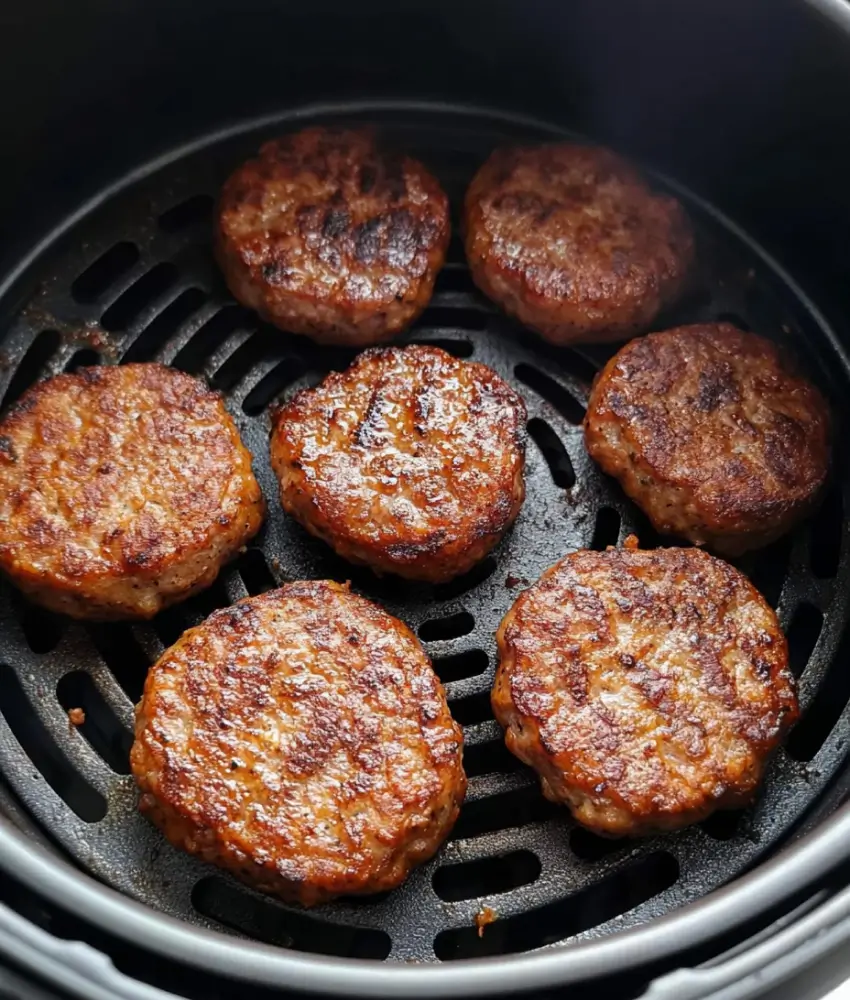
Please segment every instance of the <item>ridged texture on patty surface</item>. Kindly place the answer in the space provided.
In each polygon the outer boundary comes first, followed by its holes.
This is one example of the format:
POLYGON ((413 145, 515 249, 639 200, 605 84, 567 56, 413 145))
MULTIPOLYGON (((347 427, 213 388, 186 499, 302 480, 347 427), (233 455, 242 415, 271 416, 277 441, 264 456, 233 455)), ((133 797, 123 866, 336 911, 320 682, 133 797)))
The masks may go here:
POLYGON ((568 142, 541 146, 508 148, 495 151, 474 177, 466 195, 464 224, 466 252, 473 278, 481 290, 517 319, 555 344, 618 340, 648 327, 662 308, 675 300, 685 287, 694 257, 694 243, 689 222, 680 204, 671 196, 654 193, 630 165, 608 150, 568 142))
POLYGON ((266 507, 251 467, 251 457, 220 397, 196 379, 155 363, 85 368, 38 383, 0 420, 0 568, 25 592, 44 606, 84 619, 146 618, 213 582, 219 570, 260 528, 266 507))
POLYGON ((498 630, 499 664, 492 696, 494 713, 505 728, 508 749, 539 772, 546 797, 568 805, 579 822, 605 836, 637 835, 676 828, 702 819, 716 809, 742 806, 751 799, 768 757, 798 714, 794 681, 788 669, 788 647, 772 609, 738 570, 698 549, 637 550, 578 551, 562 559, 516 601, 498 630))
POLYGON ((587 451, 606 473, 617 478, 628 495, 645 511, 658 531, 679 536, 731 557, 775 540, 810 512, 820 496, 829 472, 830 426, 828 405, 818 389, 794 371, 774 343, 726 324, 708 324, 676 328, 632 341, 610 360, 595 383, 584 422, 587 451))
POLYGON ((271 441, 272 465, 280 481, 282 506, 310 531, 327 542, 345 559, 413 579, 440 582, 465 572, 489 552, 517 516, 524 498, 525 408, 522 400, 494 371, 480 364, 457 360, 443 350, 427 346, 373 349, 360 355, 346 372, 329 374, 319 386, 298 393, 275 417, 271 441))
POLYGON ((259 889, 309 906, 343 893, 369 893, 397 887, 413 866, 431 857, 450 831, 465 793, 461 732, 450 716, 442 688, 420 644, 404 624, 335 582, 297 582, 214 613, 201 625, 185 633, 150 670, 137 714, 131 769, 142 791, 140 807, 175 845, 216 864, 259 889))
POLYGON ((436 179, 415 159, 384 149, 371 131, 316 127, 266 143, 255 158, 240 166, 225 183, 220 199, 216 227, 217 256, 234 297, 283 330, 306 335, 322 343, 366 345, 388 340, 408 326, 430 301, 435 277, 443 264, 450 234, 449 202, 436 179))

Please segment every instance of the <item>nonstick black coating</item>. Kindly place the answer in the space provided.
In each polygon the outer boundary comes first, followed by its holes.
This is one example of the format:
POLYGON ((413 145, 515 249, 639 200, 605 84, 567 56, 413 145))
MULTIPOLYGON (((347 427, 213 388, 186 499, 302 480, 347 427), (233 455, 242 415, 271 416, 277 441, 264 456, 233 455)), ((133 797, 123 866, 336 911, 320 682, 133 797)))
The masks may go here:
MULTIPOLYGON (((389 140, 423 159, 441 177, 456 212, 470 175, 496 144, 554 134, 544 126, 488 113, 398 105, 304 111, 207 139, 141 176, 93 209, 37 254, 15 286, 26 290, 24 307, 6 320, 0 389, 6 407, 35 379, 85 364, 156 359, 205 377, 223 393, 255 460, 258 477, 271 503, 269 521, 261 536, 209 591, 144 626, 79 626, 38 610, 4 588, 0 627, 0 769, 26 808, 79 865, 102 881, 166 914, 209 928, 223 929, 288 948, 343 957, 422 962, 517 953, 564 941, 607 935, 669 913, 739 875, 781 845, 845 762, 850 686, 843 639, 848 609, 846 479, 839 467, 821 512, 787 539, 739 563, 776 607, 789 636, 804 715, 786 747, 777 754, 756 805, 742 813, 723 813, 682 833, 632 842, 607 842, 574 826, 567 813, 544 803, 533 775, 507 753, 489 707, 497 624, 520 589, 566 552, 583 546, 605 547, 635 530, 644 545, 660 544, 641 515, 591 463, 583 450, 580 423, 592 376, 611 351, 552 349, 509 321, 474 290, 456 238, 430 307, 405 340, 429 341, 492 366, 523 394, 529 409, 528 497, 516 526, 492 557, 463 579, 438 588, 380 579, 344 563, 281 514, 267 457, 268 406, 352 359, 350 352, 322 349, 269 328, 232 302, 210 256, 210 221, 214 195, 229 170, 268 136, 318 120, 367 121, 381 126, 389 140), (307 912, 256 895, 227 877, 173 850, 138 814, 127 759, 133 715, 147 665, 186 628, 217 607, 287 580, 306 577, 344 579, 417 629, 445 682, 452 709, 464 726, 470 792, 456 831, 442 852, 393 893, 373 900, 341 901, 307 912), (496 918, 479 937, 474 918, 487 907, 496 918), (86 725, 70 726, 67 709, 84 707, 86 725)), ((850 373, 844 353, 809 303, 749 240, 705 205, 686 197, 699 233, 702 273, 698 288, 657 326, 725 318, 790 344, 834 400, 846 395, 850 373)))

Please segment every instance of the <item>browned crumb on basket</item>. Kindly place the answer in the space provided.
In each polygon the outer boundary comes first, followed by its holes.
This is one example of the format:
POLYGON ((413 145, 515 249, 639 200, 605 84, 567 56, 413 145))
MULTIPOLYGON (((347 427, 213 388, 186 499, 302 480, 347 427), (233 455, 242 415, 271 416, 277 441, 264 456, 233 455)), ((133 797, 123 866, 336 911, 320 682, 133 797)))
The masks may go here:
POLYGON ((75 726, 80 726, 84 724, 86 720, 86 715, 83 709, 78 707, 68 709, 68 717, 71 724, 75 726))
POLYGON ((479 938, 483 938, 485 927, 498 919, 498 913, 489 906, 483 906, 479 912, 475 915, 475 922, 477 929, 479 938))

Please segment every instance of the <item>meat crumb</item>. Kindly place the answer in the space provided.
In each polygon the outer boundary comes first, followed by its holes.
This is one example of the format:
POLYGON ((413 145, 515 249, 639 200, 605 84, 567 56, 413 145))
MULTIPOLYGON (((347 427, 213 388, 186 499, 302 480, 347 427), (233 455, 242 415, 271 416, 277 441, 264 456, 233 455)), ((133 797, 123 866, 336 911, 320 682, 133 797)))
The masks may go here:
POLYGON ((483 938, 484 930, 487 925, 492 923, 498 918, 498 914, 490 906, 483 906, 479 912, 475 915, 475 922, 478 932, 479 938, 483 938))
POLYGON ((68 710, 68 717, 71 724, 75 726, 80 726, 84 724, 86 720, 86 716, 84 710, 81 708, 77 707, 68 710))

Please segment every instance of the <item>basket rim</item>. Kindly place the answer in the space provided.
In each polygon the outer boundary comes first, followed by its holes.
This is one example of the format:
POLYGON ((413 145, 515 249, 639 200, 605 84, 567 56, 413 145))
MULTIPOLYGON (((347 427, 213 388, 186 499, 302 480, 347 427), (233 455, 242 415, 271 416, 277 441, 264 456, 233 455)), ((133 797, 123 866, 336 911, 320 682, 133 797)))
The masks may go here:
POLYGON ((818 828, 738 880, 654 921, 595 940, 571 942, 520 955, 466 960, 423 967, 361 959, 342 959, 289 951, 259 942, 238 940, 222 932, 192 926, 154 910, 98 882, 26 837, 7 819, 0 817, 0 867, 26 886, 105 931, 171 959, 243 982, 317 994, 364 997, 490 996, 508 992, 527 992, 582 982, 647 965, 712 940, 788 899, 845 860, 850 852, 850 804, 845 804, 818 828))

